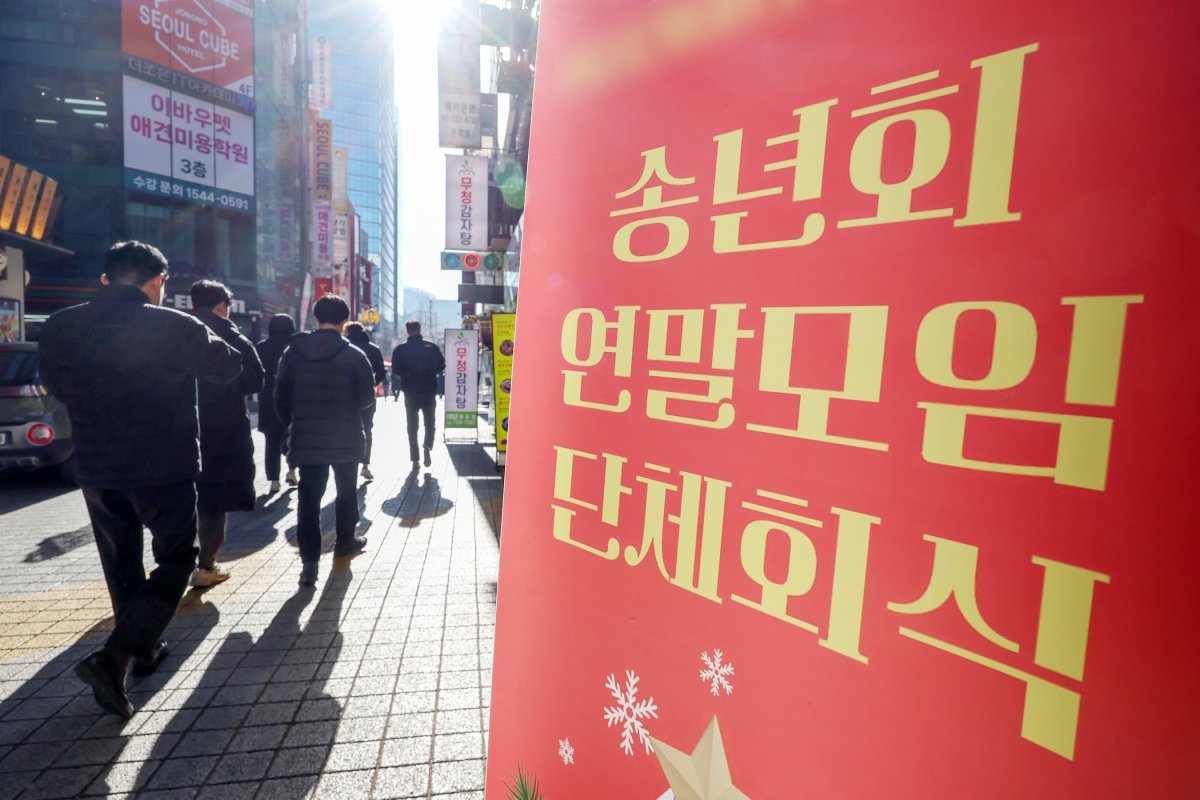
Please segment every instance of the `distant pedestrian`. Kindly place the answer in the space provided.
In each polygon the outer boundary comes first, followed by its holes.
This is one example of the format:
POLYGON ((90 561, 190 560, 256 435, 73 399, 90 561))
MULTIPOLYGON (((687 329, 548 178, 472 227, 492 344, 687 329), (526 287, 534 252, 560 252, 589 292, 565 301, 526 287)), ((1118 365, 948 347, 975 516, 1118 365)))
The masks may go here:
POLYGON ((253 511, 255 504, 254 478, 255 474, 254 449, 245 397, 263 389, 264 371, 255 347, 229 318, 233 295, 224 284, 211 280, 200 280, 192 285, 190 291, 195 316, 223 341, 238 351, 242 361, 242 370, 238 381, 224 385, 202 383, 198 385, 198 400, 201 453, 201 471, 197 479, 198 563, 190 582, 193 587, 207 587, 226 580, 230 574, 215 561, 226 540, 228 511, 253 511))
POLYGON ((200 470, 197 411, 197 381, 226 385, 236 380, 242 368, 242 356, 190 315, 160 307, 169 265, 161 252, 146 243, 118 242, 105 254, 101 288, 93 301, 57 312, 45 324, 40 345, 42 376, 48 389, 69 407, 79 481, 90 517, 115 615, 115 625, 103 648, 84 659, 75 669, 103 709, 127 719, 134 713, 124 682, 131 663, 135 674, 151 674, 168 652, 161 637, 176 611, 196 562, 197 517, 195 480, 200 470), (156 567, 147 577, 143 562, 143 526, 150 529, 156 567))
MULTIPOLYGON (((285 446, 286 428, 279 418, 275 405, 276 376, 282 354, 296 333, 296 327, 292 317, 286 314, 274 315, 268 325, 268 337, 257 344, 256 349, 264 369, 264 381, 258 404, 258 430, 264 434, 265 444, 265 461, 266 476, 270 483, 269 492, 275 493, 280 491, 281 459, 285 446)), ((294 467, 288 467, 287 484, 294 486, 298 484, 299 480, 294 467)))
POLYGON ((392 371, 390 384, 392 397, 394 402, 399 402, 399 397, 402 387, 400 377, 392 371))
MULTIPOLYGON (((388 376, 381 349, 373 343, 363 326, 356 322, 352 322, 346 325, 346 335, 350 343, 362 350, 370 362, 376 387, 385 382, 388 376)), ((367 480, 373 480, 373 475, 370 469, 373 435, 373 424, 375 413, 375 406, 362 412, 365 441, 364 455, 362 461, 361 477, 367 480)))
POLYGON ((316 302, 313 311, 319 330, 296 337, 282 356, 277 377, 276 406, 281 421, 289 428, 290 459, 299 466, 300 477, 297 516, 297 539, 302 562, 300 585, 311 586, 316 582, 321 543, 320 508, 331 466, 337 491, 335 506, 336 532, 335 556, 347 556, 362 551, 367 539, 354 534, 359 519, 356 468, 363 455, 365 442, 361 412, 374 406, 373 375, 368 358, 341 335, 350 310, 341 298, 327 295, 316 302))
POLYGON ((419 321, 408 321, 406 325, 407 341, 397 346, 392 355, 393 374, 399 377, 405 400, 410 457, 413 470, 419 470, 421 465, 417 442, 420 415, 424 416, 424 437, 423 442, 424 464, 427 468, 432 465, 431 454, 435 436, 435 415, 438 390, 438 375, 445 370, 444 356, 436 345, 423 339, 419 321))

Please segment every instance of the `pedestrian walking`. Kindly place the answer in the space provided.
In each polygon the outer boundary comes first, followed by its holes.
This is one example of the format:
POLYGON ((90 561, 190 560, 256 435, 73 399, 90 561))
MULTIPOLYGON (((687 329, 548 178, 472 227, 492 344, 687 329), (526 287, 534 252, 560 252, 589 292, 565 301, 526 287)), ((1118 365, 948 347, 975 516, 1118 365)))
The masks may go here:
POLYGON ((201 454, 201 472, 197 478, 198 562, 189 582, 195 587, 207 587, 226 580, 230 573, 216 562, 216 556, 225 544, 228 513, 232 511, 253 511, 255 506, 254 478, 255 474, 254 449, 245 397, 263 389, 264 371, 255 347, 229 318, 233 296, 228 287, 218 281, 202 280, 191 285, 190 292, 195 316, 220 339, 238 351, 243 365, 238 381, 223 385, 198 383, 198 401, 201 454))
MULTIPOLYGON (((255 345, 264 370, 264 380, 262 390, 259 394, 258 413, 258 430, 263 433, 265 441, 264 461, 267 478, 270 482, 269 492, 273 494, 280 491, 281 463, 286 435, 286 428, 281 421, 275 407, 276 376, 281 356, 296 333, 296 327, 292 317, 286 314, 274 315, 268 325, 268 337, 255 345)), ((289 460, 287 483, 294 487, 299 481, 296 471, 289 460)))
POLYGON ((78 480, 91 521, 115 616, 114 628, 103 647, 76 665, 75 672, 90 687, 99 706, 127 720, 134 712, 124 682, 131 664, 136 675, 153 673, 168 651, 161 638, 181 599, 196 562, 197 517, 195 480, 200 470, 197 409, 197 381, 226 385, 238 379, 243 358, 191 315, 160 307, 169 264, 160 251, 145 243, 128 241, 115 244, 105 255, 100 289, 93 301, 54 313, 45 324, 40 345, 42 377, 48 389, 67 405, 72 425, 78 480), (150 529, 156 566, 147 577, 143 562, 143 527, 150 529))
POLYGON ((391 378, 390 385, 392 397, 394 402, 399 402, 399 397, 401 390, 401 382, 399 376, 393 372, 391 378))
POLYGON ((335 504, 336 533, 335 556, 349 556, 361 551, 367 542, 365 538, 354 533, 359 519, 356 468, 363 455, 365 442, 361 412, 374 406, 373 375, 368 358, 341 335, 350 312, 346 303, 337 296, 326 296, 317 301, 313 310, 319 330, 296 337, 281 358, 276 385, 276 406, 280 419, 289 431, 289 458, 300 467, 297 518, 297 541, 302 562, 300 585, 310 586, 316 583, 321 543, 320 506, 332 467, 337 494, 335 504))
POLYGON ((410 456, 413 470, 419 470, 421 464, 417 441, 420 414, 424 417, 424 437, 423 442, 424 464, 427 468, 432 465, 431 455, 435 434, 435 414, 438 389, 438 375, 445 370, 444 356, 436 345, 423 339, 420 323, 414 320, 406 323, 407 341, 397 346, 392 355, 393 374, 399 378, 405 401, 410 456))
MULTIPOLYGON (((371 340, 369 335, 362 325, 356 322, 346 324, 346 336, 350 343, 365 353, 371 366, 376 387, 385 382, 388 376, 382 352, 371 340)), ((360 474, 365 480, 374 480, 370 467, 373 438, 373 424, 375 413, 375 406, 362 412, 365 441, 364 452, 360 474)))

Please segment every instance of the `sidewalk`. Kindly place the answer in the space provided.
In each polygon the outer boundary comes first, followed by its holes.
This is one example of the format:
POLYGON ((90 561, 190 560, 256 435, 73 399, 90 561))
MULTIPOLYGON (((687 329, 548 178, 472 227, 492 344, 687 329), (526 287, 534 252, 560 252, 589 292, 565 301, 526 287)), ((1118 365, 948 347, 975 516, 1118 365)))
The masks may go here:
MULTIPOLYGON (((99 796, 162 798, 410 798, 482 800, 493 637, 502 484, 491 456, 481 445, 437 445, 432 468, 410 475, 402 405, 381 401, 375 428, 374 481, 359 488, 367 550, 354 559, 332 559, 332 480, 323 511, 326 548, 316 589, 298 588, 294 490, 261 499, 255 513, 231 515, 229 541, 220 559, 233 572, 229 582, 189 594, 166 635, 173 651, 157 674, 130 685, 136 714, 128 723, 99 711, 71 668, 100 643, 111 624, 111 610, 78 491, 19 504, 0 503, 0 710, 0 799, 99 796)), ((267 488, 259 460, 259 493, 267 488)))

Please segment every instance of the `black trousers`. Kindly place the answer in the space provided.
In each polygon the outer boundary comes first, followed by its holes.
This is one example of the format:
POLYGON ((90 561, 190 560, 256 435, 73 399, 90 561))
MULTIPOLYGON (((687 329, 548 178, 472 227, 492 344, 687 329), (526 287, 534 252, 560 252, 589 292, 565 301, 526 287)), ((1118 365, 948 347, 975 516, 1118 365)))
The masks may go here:
POLYGON ((82 491, 92 524, 115 615, 115 626, 107 644, 138 654, 148 654, 161 637, 172 618, 185 591, 197 557, 196 539, 197 533, 196 492, 193 481, 185 481, 164 486, 136 489, 98 489, 85 487, 82 491), (147 577, 143 560, 143 527, 150 529, 155 567, 147 577))
POLYGON ((329 472, 332 467, 336 489, 335 511, 337 542, 348 542, 353 538, 359 519, 357 488, 357 462, 329 465, 299 465, 299 477, 297 519, 297 542, 302 562, 317 561, 320 556, 321 542, 320 506, 328 481, 329 472))
POLYGON ((410 452, 410 460, 417 461, 421 458, 417 443, 417 434, 419 426, 419 415, 424 415, 424 434, 423 447, 429 449, 434 445, 435 429, 436 394, 432 392, 406 392, 404 394, 407 419, 407 427, 410 452))
POLYGON ((372 447, 373 441, 373 425, 376 409, 373 407, 361 412, 361 416, 365 439, 365 443, 363 459, 362 463, 369 465, 371 460, 372 447))
POLYGON ((284 431, 270 431, 264 432, 265 444, 265 466, 266 476, 269 481, 279 481, 281 472, 281 458, 284 435, 284 431))

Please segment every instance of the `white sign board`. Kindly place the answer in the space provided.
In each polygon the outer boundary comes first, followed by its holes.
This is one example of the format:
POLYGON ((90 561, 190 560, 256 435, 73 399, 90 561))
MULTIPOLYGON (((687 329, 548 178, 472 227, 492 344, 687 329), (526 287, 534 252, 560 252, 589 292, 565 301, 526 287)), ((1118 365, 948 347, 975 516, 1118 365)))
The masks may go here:
POLYGON ((333 213, 331 204, 326 201, 315 201, 312 206, 312 265, 311 272, 314 277, 330 277, 332 273, 332 251, 333 213))
POLYGON ((438 45, 439 119, 439 143, 442 148, 477 148, 481 146, 480 105, 480 60, 481 34, 478 2, 451 1, 444 10, 438 45))
POLYGON ((446 155, 446 162, 446 249, 484 251, 488 246, 488 158, 477 156, 446 155))
POLYGON ((445 334, 445 354, 447 367, 445 373, 445 429, 463 428, 474 429, 477 425, 478 401, 478 331, 473 329, 446 329, 445 334))
POLYGON ((254 151, 254 118, 129 76, 123 76, 125 168, 248 196, 255 194, 254 151))
POLYGON ((332 107, 333 86, 332 73, 332 46, 330 38, 325 36, 319 36, 312 49, 312 78, 310 104, 313 108, 322 109, 328 109, 332 107))

